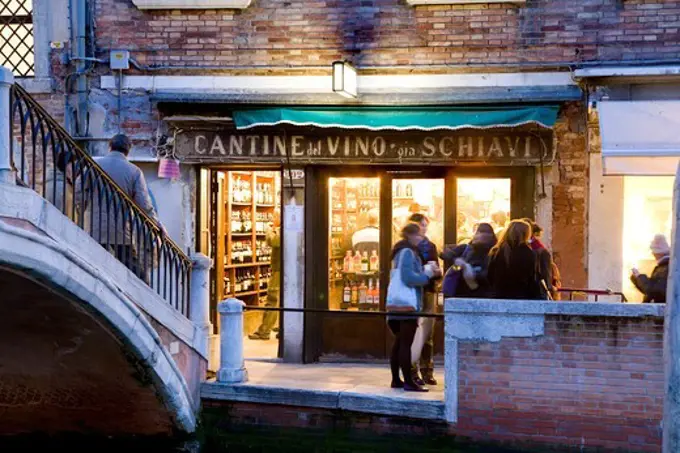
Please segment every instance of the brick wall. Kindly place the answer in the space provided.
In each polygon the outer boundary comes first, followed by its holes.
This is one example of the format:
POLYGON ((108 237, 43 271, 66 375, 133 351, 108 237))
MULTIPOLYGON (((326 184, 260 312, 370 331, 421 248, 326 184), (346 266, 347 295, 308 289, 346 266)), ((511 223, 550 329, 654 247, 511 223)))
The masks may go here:
POLYGON ((475 438, 491 437, 496 440, 569 445, 573 446, 619 448, 623 451, 660 452, 664 380, 663 371, 663 318, 632 319, 628 318, 593 318, 546 316, 544 336, 528 339, 504 339, 497 343, 459 343, 459 422, 456 430, 461 434, 475 438))
POLYGON ((571 103, 564 106, 554 129, 554 145, 557 150, 557 175, 553 187, 553 219, 552 242, 554 259, 560 270, 563 287, 587 288, 586 255, 588 174, 588 153, 586 145, 586 121, 582 103, 571 103))
POLYGON ((535 0, 521 7, 506 4, 446 5, 413 7, 400 0, 332 0, 311 2, 302 0, 259 0, 244 11, 209 10, 139 11, 130 0, 102 0, 97 2, 97 44, 99 49, 128 48, 141 63, 161 65, 189 65, 214 66, 227 65, 272 67, 283 69, 298 66, 327 66, 335 59, 350 58, 360 66, 523 63, 530 64, 633 60, 672 60, 680 58, 680 2, 663 0, 535 0))
POLYGON ((400 436, 415 437, 424 442, 436 441, 434 446, 417 448, 422 451, 450 451, 462 442, 494 443, 536 451, 555 451, 657 453, 661 450, 661 425, 664 383, 663 370, 663 318, 578 317, 547 315, 544 335, 533 338, 505 338, 496 343, 459 342, 458 423, 449 425, 440 422, 303 407, 203 400, 204 427, 214 436, 219 432, 231 434, 246 427, 279 430, 276 439, 300 439, 320 433, 330 437, 341 435, 400 436))

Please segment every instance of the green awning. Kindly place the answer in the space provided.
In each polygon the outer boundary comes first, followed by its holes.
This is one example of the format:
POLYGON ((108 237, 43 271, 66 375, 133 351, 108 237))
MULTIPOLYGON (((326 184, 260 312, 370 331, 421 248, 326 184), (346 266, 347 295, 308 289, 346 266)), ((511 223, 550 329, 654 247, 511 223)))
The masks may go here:
POLYGON ((549 129, 556 122, 559 106, 554 105, 510 107, 505 106, 453 107, 448 108, 428 107, 402 108, 377 107, 355 108, 332 107, 328 108, 270 108, 237 110, 233 112, 233 119, 238 130, 261 126, 272 126, 284 124, 299 126, 310 126, 330 128, 382 130, 452 130, 468 128, 484 129, 502 127, 513 127, 532 124, 549 129))

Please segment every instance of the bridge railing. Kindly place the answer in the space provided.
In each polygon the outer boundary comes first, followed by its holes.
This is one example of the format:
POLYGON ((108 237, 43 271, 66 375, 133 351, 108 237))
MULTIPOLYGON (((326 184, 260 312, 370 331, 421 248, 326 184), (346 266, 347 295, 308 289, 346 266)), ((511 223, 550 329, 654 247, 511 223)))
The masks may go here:
POLYGON ((10 166, 16 176, 16 183, 32 189, 41 195, 81 228, 89 234, 176 309, 186 316, 190 315, 190 288, 192 261, 175 242, 166 236, 164 230, 122 190, 72 138, 45 109, 17 84, 10 86, 9 120, 10 124, 10 166))

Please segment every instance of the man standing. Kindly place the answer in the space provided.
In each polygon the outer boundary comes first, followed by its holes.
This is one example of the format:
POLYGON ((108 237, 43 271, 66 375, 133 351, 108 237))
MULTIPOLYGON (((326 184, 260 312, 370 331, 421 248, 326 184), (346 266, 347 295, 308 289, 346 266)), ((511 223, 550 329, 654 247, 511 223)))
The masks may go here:
MULTIPOLYGON (((271 275, 267 289, 267 301, 264 307, 278 307, 280 294, 280 249, 281 245, 280 238, 280 214, 277 209, 274 213, 273 221, 268 230, 266 236, 266 243, 271 249, 271 275)), ((277 321, 277 312, 273 311, 265 311, 263 314, 262 323, 254 333, 248 336, 252 340, 269 340, 272 331, 277 321)))
MULTIPOLYGON (((421 377, 418 376, 418 369, 413 369, 414 379, 419 385, 437 385, 437 381, 434 377, 434 318, 424 318, 422 322, 421 326, 425 340, 421 352, 419 365, 421 377)), ((434 262, 439 266, 437 246, 426 237, 430 221, 424 214, 417 213, 410 215, 408 222, 418 224, 424 238, 417 247, 422 261, 425 264, 434 262)), ((436 294, 436 279, 440 277, 436 277, 431 279, 429 284, 424 288, 423 299, 423 312, 428 313, 435 313, 437 305, 436 294)))
POLYGON ((641 273, 634 267, 631 272, 631 280, 638 290, 644 294, 644 303, 665 303, 666 299, 667 285, 669 272, 670 252, 670 246, 665 236, 661 234, 657 234, 651 243, 650 248, 657 263, 650 277, 641 273))
MULTIPOLYGON (((130 213, 124 213, 125 205, 115 198, 111 198, 111 194, 103 192, 103 188, 100 184, 96 184, 96 190, 91 188, 92 182, 88 181, 90 188, 94 192, 91 197, 92 201, 93 237, 99 241, 101 245, 112 253, 136 275, 148 282, 147 271, 140 265, 140 253, 146 253, 138 249, 139 244, 134 244, 136 233, 131 232, 130 213)), ((159 220, 152 203, 144 175, 138 167, 127 160, 131 147, 130 139, 125 134, 117 134, 109 142, 110 152, 106 156, 94 158, 96 162, 123 191, 132 200, 157 223, 163 236, 165 231, 159 220)))

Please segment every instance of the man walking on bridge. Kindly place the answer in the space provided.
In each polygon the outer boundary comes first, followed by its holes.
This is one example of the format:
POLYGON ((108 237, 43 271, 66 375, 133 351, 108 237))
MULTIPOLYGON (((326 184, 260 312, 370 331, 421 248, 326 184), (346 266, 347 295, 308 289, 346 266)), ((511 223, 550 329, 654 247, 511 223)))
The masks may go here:
MULTIPOLYGON (((148 250, 139 250, 140 244, 135 244, 135 240, 143 241, 150 248, 153 242, 153 238, 144 238, 142 231, 132 231, 132 221, 134 213, 126 212, 125 204, 122 200, 110 199, 111 193, 98 193, 94 192, 92 199, 93 237, 98 240, 103 247, 107 249, 130 269, 134 274, 148 282, 146 267, 152 262, 150 258, 143 260, 148 265, 142 266, 140 256, 148 250)), ((161 231, 162 237, 166 234, 153 206, 144 175, 140 168, 128 161, 128 157, 131 147, 131 140, 125 134, 117 134, 109 142, 110 152, 104 157, 95 157, 95 161, 122 190, 132 200, 155 221, 161 231)), ((102 185, 97 185, 98 190, 102 191, 102 185)))

